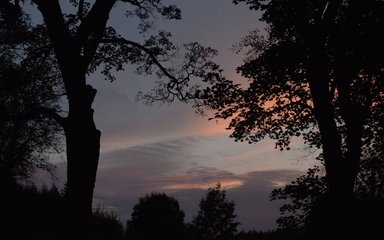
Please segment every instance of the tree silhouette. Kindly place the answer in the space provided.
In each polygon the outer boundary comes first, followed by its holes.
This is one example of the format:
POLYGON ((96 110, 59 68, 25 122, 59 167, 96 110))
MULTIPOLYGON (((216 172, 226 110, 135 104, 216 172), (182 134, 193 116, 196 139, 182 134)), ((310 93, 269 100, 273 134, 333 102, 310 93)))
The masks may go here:
POLYGON ((232 239, 237 231, 237 227, 239 223, 235 221, 236 216, 234 213, 235 202, 227 200, 226 191, 222 189, 220 184, 215 185, 217 186, 208 189, 206 196, 201 199, 199 206, 200 208, 197 216, 193 220, 192 224, 194 229, 194 238, 204 240, 213 240, 232 239))
MULTIPOLYGON (((138 1, 134 0, 98 0, 94 1, 78 0, 71 0, 72 8, 65 5, 70 13, 64 13, 60 0, 46 0, 16 1, 3 0, 0 6, 1 10, 10 14, 17 12, 30 10, 29 3, 33 3, 41 14, 44 23, 36 27, 45 30, 41 33, 44 40, 44 49, 48 51, 47 56, 52 57, 52 68, 58 70, 68 103, 68 114, 64 116, 49 108, 41 112, 50 116, 63 128, 66 140, 67 166, 67 182, 66 201, 68 205, 68 214, 71 219, 68 233, 76 233, 84 238, 89 238, 90 227, 83 227, 85 223, 91 223, 93 193, 99 157, 100 141, 100 132, 94 124, 92 104, 96 95, 96 91, 87 81, 87 75, 99 70, 105 75, 106 79, 114 81, 113 72, 124 70, 124 64, 136 64, 138 72, 148 74, 155 73, 159 78, 159 87, 155 90, 156 98, 146 95, 142 96, 150 101, 160 100, 165 101, 171 101, 176 98, 185 102, 190 96, 188 89, 193 87, 188 83, 191 78, 201 78, 207 70, 217 67, 208 60, 217 52, 209 48, 202 47, 196 43, 185 44, 185 56, 176 68, 165 64, 176 55, 176 47, 169 41, 170 33, 160 31, 158 35, 148 36, 152 21, 151 17, 160 16, 166 19, 181 19, 180 11, 175 5, 164 5, 163 1, 155 0, 138 1), (113 27, 107 25, 113 6, 117 4, 121 7, 125 7, 129 16, 136 17, 139 21, 138 29, 144 38, 141 43, 132 41, 119 34, 113 27)), ((37 57, 29 60, 39 62, 37 57)))
POLYGON ((126 233, 127 239, 148 240, 155 239, 162 240, 183 239, 185 230, 184 221, 184 212, 180 209, 178 201, 174 198, 170 197, 163 193, 151 193, 151 194, 139 199, 139 203, 134 206, 133 211, 131 215, 131 219, 127 221, 127 231, 126 233))
POLYGON ((302 136, 311 147, 321 148, 326 170, 328 195, 331 200, 331 217, 322 224, 329 224, 331 231, 343 231, 339 234, 348 235, 348 226, 354 218, 350 215, 353 199, 353 190, 362 154, 378 154, 382 156, 382 148, 373 148, 380 142, 383 132, 384 85, 383 76, 383 38, 377 35, 383 28, 384 21, 383 17, 384 7, 382 1, 294 1, 234 0, 235 3, 246 2, 251 9, 264 11, 261 20, 268 24, 267 37, 254 30, 234 48, 239 51, 246 50, 245 63, 237 69, 242 75, 250 80, 249 85, 244 88, 220 75, 211 75, 211 87, 197 92, 197 96, 203 98, 204 104, 216 110, 215 118, 232 118, 228 127, 234 131, 231 136, 238 140, 247 141, 251 143, 259 141, 267 137, 276 140, 276 148, 289 149, 291 138, 302 136), (339 222, 345 224, 334 229, 339 222))
MULTIPOLYGON (((320 167, 317 166, 308 170, 306 175, 301 176, 294 181, 282 188, 275 189, 271 194, 271 200, 284 199, 289 201, 280 207, 281 216, 277 221, 279 227, 285 230, 289 230, 309 232, 319 228, 317 225, 321 225, 320 221, 325 221, 324 216, 327 210, 323 206, 328 204, 329 199, 326 198, 327 192, 326 177, 320 174, 320 167)), ((381 228, 384 223, 380 218, 384 213, 384 182, 382 177, 384 172, 384 164, 383 160, 379 161, 376 159, 365 159, 360 165, 354 188, 354 192, 353 213, 356 219, 350 229, 354 236, 359 236, 359 238, 371 239, 367 237, 367 233, 377 237, 372 239, 379 239, 383 237, 384 233, 381 228)), ((317 234, 319 239, 323 238, 322 234, 317 234)))
POLYGON ((0 184, 4 190, 18 180, 25 180, 32 175, 36 169, 43 169, 53 173, 54 167, 47 162, 48 157, 46 153, 50 150, 59 149, 59 138, 60 128, 52 119, 37 113, 37 109, 59 109, 58 104, 60 85, 57 80, 59 73, 52 68, 51 59, 45 56, 45 52, 41 49, 46 44, 46 40, 41 38, 43 29, 33 27, 29 25, 27 16, 21 12, 12 14, 5 12, 0 12, 0 62, 0 113, 0 184))

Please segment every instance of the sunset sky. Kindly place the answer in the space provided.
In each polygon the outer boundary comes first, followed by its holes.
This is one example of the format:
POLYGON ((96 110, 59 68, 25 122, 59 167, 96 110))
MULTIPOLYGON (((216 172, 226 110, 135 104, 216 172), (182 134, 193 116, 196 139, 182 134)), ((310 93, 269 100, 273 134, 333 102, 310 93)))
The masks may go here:
MULTIPOLYGON (((226 125, 223 120, 211 121, 195 114, 190 105, 176 102, 170 105, 160 105, 148 106, 134 100, 137 92, 149 90, 156 77, 140 76, 134 73, 134 68, 126 66, 126 71, 117 74, 117 80, 112 83, 103 80, 102 75, 96 74, 89 77, 89 83, 98 89, 94 105, 96 125, 102 132, 101 154, 94 197, 96 202, 115 210, 124 222, 129 218, 133 206, 139 198, 153 191, 164 192, 178 199, 188 221, 197 214, 199 201, 208 187, 213 186, 219 181, 227 190, 228 197, 236 203, 237 220, 241 223, 240 229, 249 229, 264 230, 276 228, 275 221, 278 215, 279 202, 268 202, 271 190, 293 180, 304 172, 309 167, 313 166, 315 154, 310 154, 298 139, 293 141, 292 150, 283 152, 274 149, 274 143, 268 139, 257 144, 237 143, 227 136, 231 133, 225 129, 226 125)), ((257 21, 261 14, 247 9, 244 5, 234 5, 231 0, 180 0, 167 2, 175 2, 182 10, 182 21, 156 21, 157 30, 163 29, 172 33, 174 42, 179 45, 188 42, 197 41, 206 46, 210 46, 220 51, 215 61, 221 65, 227 78, 242 79, 235 72, 235 68, 241 64, 242 55, 235 55, 230 47, 249 31, 264 26, 257 21)), ((128 38, 138 39, 135 33, 136 29, 130 18, 125 18, 122 6, 118 5, 112 12, 110 24, 128 38)))

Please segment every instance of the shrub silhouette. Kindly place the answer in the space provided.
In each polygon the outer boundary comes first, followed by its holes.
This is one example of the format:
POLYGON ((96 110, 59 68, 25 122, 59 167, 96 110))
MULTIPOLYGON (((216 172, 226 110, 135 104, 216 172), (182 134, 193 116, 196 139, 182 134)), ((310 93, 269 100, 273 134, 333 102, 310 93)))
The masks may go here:
POLYGON ((119 220, 117 214, 114 212, 109 212, 99 205, 93 212, 93 217, 95 225, 96 233, 96 240, 119 240, 123 239, 123 233, 124 233, 122 224, 119 220))

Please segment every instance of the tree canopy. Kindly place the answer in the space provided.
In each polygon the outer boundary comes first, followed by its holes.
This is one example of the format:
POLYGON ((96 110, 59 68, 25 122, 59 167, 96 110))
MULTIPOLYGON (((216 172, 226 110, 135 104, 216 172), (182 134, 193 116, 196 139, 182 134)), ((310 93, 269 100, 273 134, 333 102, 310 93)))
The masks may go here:
POLYGON ((333 203, 332 207, 334 216, 325 221, 332 229, 335 222, 345 222, 344 232, 348 224, 353 196, 354 186, 361 162, 372 158, 382 161, 383 152, 382 141, 384 123, 383 38, 381 32, 384 25, 384 5, 382 1, 371 0, 362 2, 353 0, 343 1, 303 1, 293 1, 235 0, 234 4, 244 2, 253 10, 261 10, 263 14, 260 20, 268 24, 266 36, 256 30, 251 32, 236 45, 234 50, 245 51, 244 63, 236 69, 249 81, 247 85, 241 85, 218 74, 213 74, 210 79, 211 86, 196 93, 203 101, 203 105, 215 110, 215 118, 231 119, 228 129, 232 130, 231 136, 237 140, 253 143, 268 137, 276 141, 276 147, 282 150, 289 148, 292 138, 301 136, 310 147, 321 148, 327 177, 327 188, 333 203))
POLYGON ((142 198, 140 198, 138 203, 134 207, 131 215, 131 219, 127 221, 127 230, 126 234, 129 239, 165 239, 163 240, 182 239, 184 236, 184 219, 185 215, 183 211, 180 209, 178 201, 174 198, 170 197, 163 193, 152 193, 142 198))
POLYGON ((219 240, 230 239, 236 234, 239 223, 235 221, 236 216, 234 212, 235 204, 234 202, 227 199, 226 192, 224 189, 222 189, 220 184, 218 184, 214 187, 209 188, 205 196, 201 200, 199 204, 199 211, 197 215, 192 222, 196 239, 207 240, 219 240))
POLYGON ((267 1, 241 0, 234 3, 245 2, 253 9, 265 12, 261 20, 269 24, 266 36, 255 30, 241 40, 234 48, 237 52, 245 51, 244 64, 237 68, 238 72, 249 79, 249 87, 243 88, 231 81, 215 75, 211 80, 215 83, 207 90, 197 92, 199 96, 206 100, 206 104, 216 110, 216 117, 233 119, 228 127, 233 129, 232 137, 252 143, 268 137, 276 140, 276 146, 282 150, 288 148, 292 137, 303 136, 307 143, 318 148, 321 144, 316 115, 316 108, 309 83, 312 52, 310 37, 316 38, 320 33, 315 33, 322 29, 322 24, 329 24, 322 34, 325 34, 322 50, 325 58, 326 73, 321 81, 327 86, 328 93, 321 98, 330 101, 334 110, 334 119, 341 135, 345 136, 345 114, 343 109, 347 100, 358 110, 364 111, 366 117, 364 129, 375 129, 365 142, 378 141, 382 128, 383 97, 382 40, 376 35, 383 23, 381 16, 383 8, 381 1, 368 1, 360 5, 352 1, 345 1, 341 5, 327 1, 267 1), (349 74, 353 77, 345 84, 348 88, 348 95, 344 96, 335 73, 350 67, 349 74), (327 12, 333 18, 324 23, 327 12), (349 22, 359 26, 358 28, 352 27, 349 22))
POLYGON ((40 112, 48 109, 58 111, 60 110, 58 102, 60 96, 61 86, 58 80, 60 73, 51 65, 54 60, 47 50, 47 42, 44 36, 47 32, 40 26, 31 26, 27 15, 22 12, 12 14, 6 11, 0 11, 0 18, 0 94, 0 168, 2 183, 14 180, 25 180, 37 169, 44 169, 52 173, 53 167, 48 161, 47 152, 58 150, 60 145, 60 129, 54 121, 40 112))

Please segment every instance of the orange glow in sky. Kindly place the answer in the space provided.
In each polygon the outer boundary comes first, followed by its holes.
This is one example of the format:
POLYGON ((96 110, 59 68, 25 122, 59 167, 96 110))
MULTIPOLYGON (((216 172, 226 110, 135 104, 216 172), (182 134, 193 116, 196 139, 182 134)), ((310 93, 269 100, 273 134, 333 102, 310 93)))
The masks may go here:
MULTIPOLYGON (((187 189, 203 189, 205 190, 211 187, 216 185, 218 182, 210 181, 209 182, 197 183, 189 183, 173 184, 163 187, 164 190, 178 190, 182 189, 186 190, 187 189)), ((228 189, 241 186, 243 185, 243 181, 236 179, 224 179, 219 181, 220 184, 223 188, 228 189)))

